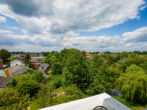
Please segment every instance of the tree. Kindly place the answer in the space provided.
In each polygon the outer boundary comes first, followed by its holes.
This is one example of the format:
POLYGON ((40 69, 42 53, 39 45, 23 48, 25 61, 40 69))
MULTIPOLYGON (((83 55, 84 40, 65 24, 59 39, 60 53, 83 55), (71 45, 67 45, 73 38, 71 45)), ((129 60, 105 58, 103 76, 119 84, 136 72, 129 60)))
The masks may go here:
POLYGON ((64 67, 62 73, 63 80, 63 84, 64 86, 68 86, 72 84, 73 84, 73 74, 68 71, 67 67, 64 67))
POLYGON ((38 92, 36 97, 37 99, 36 100, 37 106, 38 104, 40 108, 47 107, 47 106, 51 106, 53 103, 55 99, 56 95, 54 92, 54 87, 52 85, 48 84, 44 85, 41 85, 41 88, 38 92))
POLYGON ((29 104, 29 96, 27 95, 22 96, 16 91, 13 89, 7 88, 1 91, 0 92, 0 110, 21 110, 26 108, 29 104))
POLYGON ((71 85, 69 86, 68 86, 64 89, 65 93, 65 95, 68 99, 69 101, 76 100, 82 98, 86 97, 85 96, 85 94, 75 85, 71 85))
POLYGON ((62 76, 60 75, 54 75, 50 77, 48 77, 48 82, 56 88, 58 88, 62 86, 62 76))
POLYGON ((90 78, 89 74, 88 65, 88 61, 84 55, 83 56, 82 52, 76 49, 69 49, 69 53, 66 58, 65 62, 65 66, 63 67, 66 67, 69 72, 72 73, 73 77, 73 84, 77 84, 77 85, 80 89, 84 91, 88 86, 89 84, 89 78, 90 78))
POLYGON ((19 92, 22 94, 29 94, 30 96, 31 97, 35 95, 38 91, 39 90, 39 86, 38 82, 37 82, 33 80, 30 80, 26 81, 18 82, 18 85, 17 83, 16 88, 18 91, 19 92))
POLYGON ((0 58, 3 59, 4 62, 6 62, 10 56, 10 55, 9 51, 5 50, 6 49, 1 49, 0 52, 0 58))
POLYGON ((116 87, 123 93, 125 98, 130 101, 134 104, 140 104, 147 103, 146 100, 147 102, 147 76, 142 68, 139 67, 133 64, 134 65, 129 66, 126 71, 126 73, 121 76, 121 77, 117 79, 116 83, 116 87))
POLYGON ((31 76, 32 76, 31 79, 34 80, 38 82, 42 82, 44 79, 43 73, 42 73, 39 71, 34 71, 31 76))
POLYGON ((26 65, 27 64, 29 63, 31 58, 29 53, 26 53, 24 57, 24 61, 26 65))
POLYGON ((90 95, 94 95, 104 92, 106 92, 106 89, 105 84, 106 86, 104 79, 98 74, 96 74, 95 77, 94 77, 92 82, 86 91, 87 94, 90 95))

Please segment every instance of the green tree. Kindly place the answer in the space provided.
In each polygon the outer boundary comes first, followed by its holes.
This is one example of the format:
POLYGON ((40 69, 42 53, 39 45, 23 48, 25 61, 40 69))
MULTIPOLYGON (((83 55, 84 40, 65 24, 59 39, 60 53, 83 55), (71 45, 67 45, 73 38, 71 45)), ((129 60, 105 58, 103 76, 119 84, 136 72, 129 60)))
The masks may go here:
POLYGON ((27 108, 27 107, 29 104, 29 96, 28 95, 24 95, 22 96, 16 91, 13 89, 7 88, 1 91, 0 92, 0 110, 21 110, 27 108))
POLYGON ((72 85, 68 86, 64 89, 65 93, 65 95, 68 99, 69 101, 76 100, 82 98, 84 98, 86 95, 75 85, 72 85))
POLYGON ((56 97, 56 95, 54 91, 54 86, 50 85, 51 84, 47 84, 45 85, 41 85, 41 88, 38 92, 36 96, 36 104, 39 105, 40 108, 47 107, 47 106, 51 106, 53 104, 56 97))
POLYGON ((31 76, 32 76, 31 79, 34 80, 38 82, 42 82, 44 79, 43 73, 42 73, 39 71, 34 71, 31 76))
POLYGON ((10 56, 10 54, 8 50, 2 49, 0 51, 0 58, 3 59, 4 62, 6 62, 10 56))
POLYGON ((35 95, 38 91, 39 89, 39 85, 37 81, 32 80, 29 80, 27 81, 18 82, 17 86, 16 84, 16 88, 18 91, 19 92, 22 94, 29 94, 30 96, 31 97, 35 95))
POLYGON ((24 57, 24 61, 26 65, 27 64, 29 63, 31 58, 29 53, 26 53, 24 57))
POLYGON ((64 86, 68 86, 72 84, 73 84, 73 74, 68 71, 67 67, 64 67, 62 73, 62 79, 63 77, 62 81, 63 79, 63 84, 64 86))
POLYGON ((73 84, 77 84, 77 85, 80 89, 84 91, 88 86, 89 84, 89 78, 90 78, 89 74, 88 65, 88 61, 84 55, 83 55, 81 51, 74 49, 69 49, 69 53, 67 57, 65 62, 65 66, 70 73, 72 73, 73 77, 73 84))
POLYGON ((126 73, 121 76, 121 77, 117 79, 116 83, 116 87, 123 93, 125 98, 130 101, 134 104, 136 104, 141 103, 139 104, 147 103, 146 100, 147 102, 147 76, 142 68, 139 67, 133 64, 134 65, 129 66, 126 71, 126 73))
POLYGON ((48 82, 56 88, 58 88, 62 86, 62 76, 60 75, 54 75, 50 77, 48 77, 48 82))

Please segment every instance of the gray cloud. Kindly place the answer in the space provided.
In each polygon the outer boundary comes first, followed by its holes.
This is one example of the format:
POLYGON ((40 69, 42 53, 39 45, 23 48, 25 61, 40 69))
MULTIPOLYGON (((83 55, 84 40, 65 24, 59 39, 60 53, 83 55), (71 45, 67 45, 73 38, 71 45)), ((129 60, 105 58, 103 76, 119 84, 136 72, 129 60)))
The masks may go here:
POLYGON ((144 0, 118 0, 112 0, 114 1, 106 0, 3 0, 3 4, 4 3, 10 7, 10 11, 8 7, 4 10, 0 10, 0 13, 5 15, 9 15, 11 10, 12 14, 13 18, 17 20, 28 32, 29 33, 38 34, 44 31, 55 34, 64 34, 70 31, 94 31, 102 29, 111 27, 122 23, 128 20, 129 19, 134 19, 138 17, 139 7, 142 8, 142 5, 145 4, 144 0), (8 10, 8 14, 7 12, 6 10, 8 10))
POLYGON ((9 4, 8 5, 12 11, 16 13, 17 14, 25 16, 38 16, 48 14, 48 15, 52 13, 50 5, 51 7, 52 5, 52 0, 42 0, 44 1, 40 0, 1 0, 1 3, 9 4))
POLYGON ((12 10, 13 11, 17 14, 30 16, 35 15, 38 10, 38 8, 36 4, 33 0, 2 0, 2 3, 5 3, 9 5, 9 6, 12 10))

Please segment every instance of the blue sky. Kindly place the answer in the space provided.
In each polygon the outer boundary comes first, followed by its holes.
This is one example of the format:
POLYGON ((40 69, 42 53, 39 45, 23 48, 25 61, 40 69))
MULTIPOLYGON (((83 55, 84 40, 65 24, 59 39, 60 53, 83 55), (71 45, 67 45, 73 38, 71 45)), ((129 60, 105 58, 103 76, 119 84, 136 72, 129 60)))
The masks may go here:
POLYGON ((106 0, 90 0, 92 1, 86 0, 50 0, 51 1, 45 0, 44 1, 38 0, 27 0, 23 1, 17 0, 2 0, 0 3, 0 49, 7 49, 10 51, 49 51, 60 50, 64 48, 77 48, 81 50, 90 51, 110 51, 114 52, 121 51, 134 51, 138 50, 143 51, 147 51, 147 5, 146 0, 133 0, 129 1, 119 0, 110 1, 106 0))

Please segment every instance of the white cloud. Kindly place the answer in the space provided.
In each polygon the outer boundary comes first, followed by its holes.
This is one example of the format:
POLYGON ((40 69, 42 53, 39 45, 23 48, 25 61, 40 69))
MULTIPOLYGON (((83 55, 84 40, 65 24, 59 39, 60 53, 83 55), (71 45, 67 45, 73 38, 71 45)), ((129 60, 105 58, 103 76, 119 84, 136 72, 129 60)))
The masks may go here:
MULTIPOLYGON (((81 36, 75 33, 76 31, 80 32, 81 31, 93 31, 111 27, 122 23, 130 19, 134 19, 138 18, 138 14, 140 9, 142 10, 144 6, 142 5, 146 3, 142 0, 82 0, 24 0, 22 1, 18 0, 1 0, 4 2, 0 2, 0 14, 4 15, 11 18, 15 20, 23 27, 22 31, 24 32, 24 35, 16 35, 9 31, 0 30, 0 48, 5 48, 12 51, 13 50, 36 51, 60 50, 64 48, 77 48, 82 50, 95 51, 107 51, 107 50, 111 51, 136 50, 138 49, 143 50, 147 50, 146 41, 146 27, 141 28, 134 31, 125 33, 120 36, 81 36), (140 43, 141 41, 145 41, 144 43, 140 43), (141 48, 145 46, 145 48, 141 48)), ((14 29, 19 29, 15 27, 14 29)))
POLYGON ((141 28, 134 30, 136 31, 130 32, 126 32, 121 35, 124 37, 125 41, 130 42, 147 42, 147 27, 143 27, 141 28))
POLYGON ((6 22, 6 18, 2 16, 0 16, 0 23, 5 23, 6 22))
POLYGON ((134 19, 138 17, 138 12, 141 7, 141 6, 146 3, 142 0, 111 0, 61 0, 31 0, 22 1, 18 0, 3 0, 3 1, 0 7, 0 14, 2 14, 11 17, 20 23, 29 33, 34 33, 32 34, 38 33, 36 34, 41 33, 44 31, 51 33, 58 34, 65 33, 71 31, 93 31, 111 27, 122 23, 129 19, 134 19), (21 8, 19 7, 22 6, 21 8))
POLYGON ((147 27, 143 27, 141 28, 131 32, 123 33, 122 36, 79 36, 79 34, 76 34, 72 32, 70 32, 66 34, 61 35, 47 34, 49 33, 44 34, 40 34, 32 36, 24 35, 14 35, 10 32, 8 31, 0 30, 0 44, 1 44, 0 48, 5 48, 12 51, 12 50, 19 51, 21 50, 26 51, 43 51, 56 50, 60 50, 64 48, 77 48, 81 50, 94 51, 130 51, 139 50, 143 51, 147 50, 147 41, 141 42, 136 41, 143 38, 141 38, 144 32, 139 30, 143 30, 147 27), (140 34, 134 34, 140 36, 131 38, 135 32, 140 34), (133 40, 134 38, 136 42, 132 42, 133 40))

